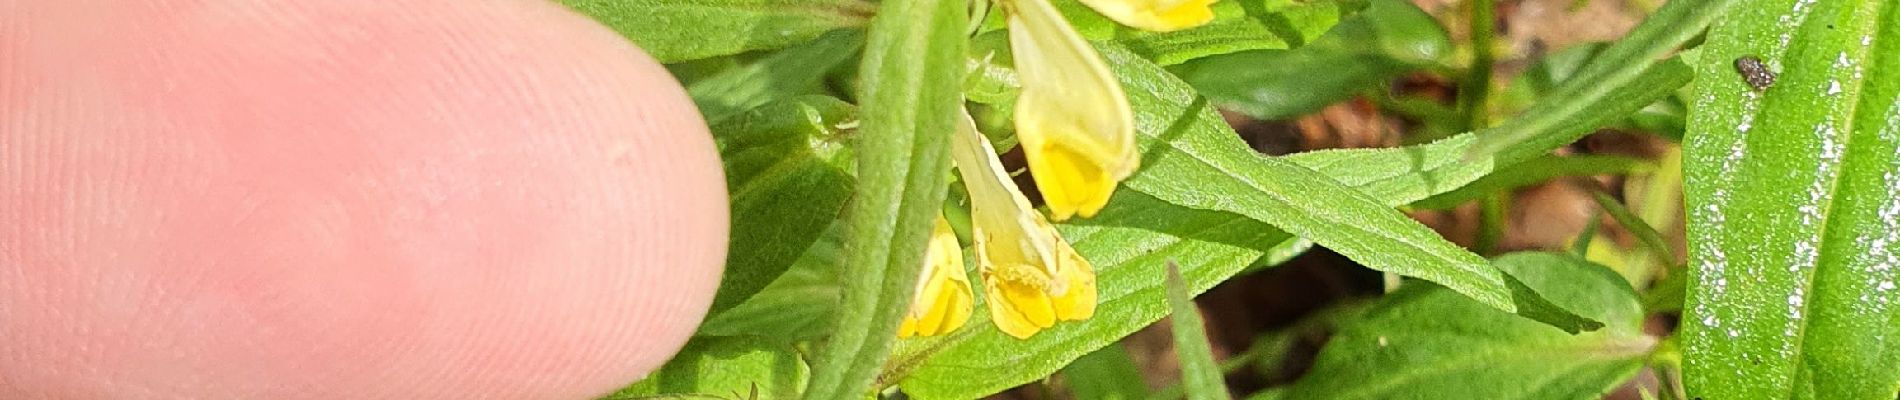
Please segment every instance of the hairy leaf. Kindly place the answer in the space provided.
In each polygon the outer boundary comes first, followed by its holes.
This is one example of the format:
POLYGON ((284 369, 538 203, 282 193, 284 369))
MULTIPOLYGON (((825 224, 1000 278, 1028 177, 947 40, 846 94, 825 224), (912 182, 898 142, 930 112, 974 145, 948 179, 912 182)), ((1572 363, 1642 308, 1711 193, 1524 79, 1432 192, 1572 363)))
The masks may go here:
POLYGON ((844 217, 845 257, 839 278, 843 286, 837 328, 816 355, 808 399, 860 398, 872 392, 875 379, 889 353, 902 317, 908 306, 925 254, 928 237, 942 208, 949 176, 948 140, 961 104, 966 12, 963 2, 946 0, 885 0, 870 30, 862 64, 861 127, 857 140, 858 184, 844 217))

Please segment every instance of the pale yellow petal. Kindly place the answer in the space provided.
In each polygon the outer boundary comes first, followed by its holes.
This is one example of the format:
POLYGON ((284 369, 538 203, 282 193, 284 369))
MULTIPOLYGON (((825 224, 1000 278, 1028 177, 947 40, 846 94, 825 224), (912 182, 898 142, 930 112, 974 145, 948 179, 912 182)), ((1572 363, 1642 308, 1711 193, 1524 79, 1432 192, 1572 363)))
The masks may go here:
POLYGON ((1090 319, 1095 311, 1097 300, 1097 289, 1094 271, 1089 262, 1078 254, 1065 242, 1059 242, 1057 253, 1064 264, 1061 266, 1058 280, 1063 281, 1070 290, 1052 299, 1053 306, 1059 319, 1072 321, 1090 319))
POLYGON ((965 114, 953 141, 953 159, 970 195, 975 258, 982 280, 990 314, 998 329, 1013 337, 1026 339, 1062 320, 1081 320, 1093 315, 1096 290, 1092 268, 1065 243, 1056 229, 1029 205, 1006 174, 987 141, 976 129, 965 114))
POLYGON ((1015 113, 1017 133, 1039 187, 1044 189, 1046 201, 1054 212, 1052 217, 1059 221, 1074 215, 1092 216, 1101 208, 1120 181, 1132 174, 1139 166, 1131 111, 1121 87, 1100 57, 1074 30, 1047 0, 1012 0, 1008 19, 1012 53, 1022 86, 1015 113))
POLYGON ((1026 339, 1053 325, 1056 319, 1055 311, 1048 296, 1040 290, 1017 282, 986 276, 984 282, 992 317, 1000 331, 1020 339, 1026 339))
POLYGON ((915 336, 917 330, 916 326, 918 321, 910 318, 905 318, 901 323, 899 328, 898 335, 899 338, 906 338, 915 336))
POLYGON ((946 315, 943 323, 936 334, 943 334, 957 329, 964 325, 968 320, 973 311, 974 297, 968 282, 963 280, 958 290, 945 292, 949 295, 943 305, 946 315))
POLYGON ((1025 150, 1026 154, 1035 153, 1041 156, 1029 159, 1035 180, 1051 210, 1052 218, 1059 221, 1078 214, 1085 218, 1092 217, 1106 204, 1117 185, 1116 178, 1103 169, 1103 165, 1084 154, 1076 151, 1059 142, 1042 142, 1036 151, 1025 150))
POLYGON ((1214 15, 1211 6, 1215 1, 1211 0, 1081 0, 1084 4, 1115 21, 1124 25, 1150 31, 1165 32, 1197 27, 1212 22, 1214 15))
POLYGON ((960 248, 946 220, 939 215, 928 246, 924 264, 912 303, 900 326, 899 337, 922 336, 933 336, 949 332, 961 326, 970 313, 972 293, 962 260, 960 248))

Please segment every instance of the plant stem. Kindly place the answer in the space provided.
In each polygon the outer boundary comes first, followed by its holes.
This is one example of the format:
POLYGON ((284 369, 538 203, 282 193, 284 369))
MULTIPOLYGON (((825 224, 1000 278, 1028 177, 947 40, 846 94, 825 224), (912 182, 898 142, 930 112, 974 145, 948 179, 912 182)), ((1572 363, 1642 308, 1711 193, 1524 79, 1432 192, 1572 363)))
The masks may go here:
POLYGON ((1467 14, 1472 53, 1472 60, 1463 77, 1458 90, 1459 106, 1463 114, 1467 132, 1488 127, 1488 100, 1495 61, 1495 7, 1494 0, 1472 0, 1467 3, 1469 8, 1467 14))
MULTIPOLYGON (((1469 0, 1467 14, 1472 55, 1472 60, 1465 72, 1458 91, 1459 105, 1466 131, 1475 131, 1489 127, 1488 103, 1495 60, 1495 0, 1469 0)), ((1481 228, 1474 247, 1477 253, 1484 255, 1492 255, 1503 235, 1505 226, 1504 215, 1505 204, 1509 199, 1509 193, 1500 193, 1482 198, 1481 228)))

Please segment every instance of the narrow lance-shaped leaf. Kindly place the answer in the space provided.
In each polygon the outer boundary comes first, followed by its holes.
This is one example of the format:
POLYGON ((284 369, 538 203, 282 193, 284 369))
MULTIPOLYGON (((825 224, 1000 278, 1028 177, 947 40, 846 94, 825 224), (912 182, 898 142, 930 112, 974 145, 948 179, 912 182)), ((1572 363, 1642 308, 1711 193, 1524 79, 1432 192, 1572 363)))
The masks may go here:
POLYGON ((962 2, 947 0, 884 0, 869 35, 862 66, 861 125, 857 141, 858 185, 844 218, 846 256, 839 278, 843 284, 837 329, 816 355, 811 383, 805 399, 844 399, 865 397, 889 353, 902 317, 908 306, 924 258, 927 241, 945 197, 949 167, 948 142, 961 101, 960 95, 966 10, 962 2))
POLYGON ((1172 310, 1172 328, 1176 355, 1181 361, 1184 386, 1190 399, 1199 400, 1230 399, 1220 366, 1215 362, 1202 319, 1177 265, 1170 261, 1167 265, 1167 288, 1169 304, 1172 310))
POLYGON ((1552 150, 1570 143, 1672 93, 1690 80, 1692 73, 1682 61, 1672 59, 1651 66, 1634 79, 1621 83, 1607 95, 1597 98, 1548 98, 1538 113, 1521 115, 1492 128, 1459 135, 1424 145, 1379 149, 1348 149, 1313 151, 1285 156, 1290 161, 1316 170, 1379 199, 1408 203, 1462 187, 1497 170, 1515 168, 1517 164, 1542 156, 1552 150), (1533 131, 1537 140, 1526 142, 1498 154, 1468 158, 1479 137, 1510 131, 1533 131))
POLYGON ((565 4, 614 29, 663 63, 669 63, 783 47, 806 41, 832 29, 862 26, 877 6, 861 0, 559 0, 565 4))
POLYGON ((728 184, 732 214, 728 261, 709 315, 714 315, 745 300, 774 280, 799 258, 838 214, 851 194, 850 160, 837 125, 854 116, 852 106, 830 97, 813 96, 786 100, 711 126, 720 148, 728 184), (785 193, 801 193, 799 202, 783 201, 785 193))
POLYGON ((1628 157, 1603 155, 1557 156, 1552 155, 1529 160, 1488 175, 1459 189, 1437 195, 1412 203, 1412 207, 1427 209, 1448 209, 1478 199, 1488 194, 1546 182, 1558 178, 1566 177, 1646 173, 1655 169, 1653 164, 1643 160, 1628 157))
POLYGON ((1280 159, 1255 154, 1211 109, 1181 82, 1122 48, 1109 46, 1101 50, 1122 75, 1161 77, 1157 79, 1123 79, 1130 92, 1144 92, 1164 102, 1189 105, 1166 113, 1137 113, 1138 132, 1155 140, 1142 140, 1144 169, 1126 183, 1130 188, 1165 201, 1193 208, 1230 212, 1268 223, 1325 246, 1372 268, 1433 281, 1508 312, 1524 311, 1525 316, 1543 320, 1568 330, 1588 330, 1601 325, 1554 307, 1504 277, 1484 259, 1443 239, 1431 230, 1382 203, 1315 171, 1280 159))
MULTIPOLYGON (((1055 325, 1029 340, 1016 340, 996 331, 983 315, 983 306, 964 329, 947 337, 905 341, 880 381, 885 384, 902 383, 904 392, 918 399, 957 399, 982 397, 1047 376, 1078 357, 1119 340, 1166 315, 1164 261, 1176 260, 1192 294, 1205 291, 1264 258, 1283 259, 1310 244, 1256 219, 1233 212, 1197 209, 1157 199, 1154 195, 1124 186, 1099 216, 1058 226, 1078 252, 1097 267, 1100 304, 1093 319, 1055 325)), ((1169 128, 1178 124, 1200 136, 1235 135, 1214 115, 1192 100, 1192 90, 1160 69, 1124 51, 1109 51, 1106 58, 1128 91, 1145 147, 1190 134, 1169 128)), ((1422 178, 1405 180, 1355 179, 1352 188, 1372 193, 1403 192, 1410 195, 1376 197, 1383 207, 1393 207, 1458 186, 1401 186, 1428 180, 1422 178)), ((1366 168, 1393 168, 1405 173, 1413 170, 1406 153, 1393 152, 1390 162, 1363 163, 1366 168)), ((1601 106, 1602 112, 1639 108, 1655 99, 1651 97, 1601 106)), ((1462 148, 1435 149, 1431 159, 1451 164, 1462 152, 1462 148)), ((1335 179, 1356 178, 1367 171, 1341 167, 1326 170, 1335 179)), ((1671 74, 1661 84, 1680 84, 1684 76, 1671 74)), ((1645 91, 1659 83, 1646 80, 1645 91)), ((1190 193, 1206 193, 1197 186, 1190 193)))
MULTIPOLYGON (((1167 32, 1154 32, 1117 23, 1076 0, 1051 0, 1085 39, 1092 41, 1110 41, 1120 44, 1160 65, 1171 65, 1198 58, 1251 50, 1296 48, 1312 42, 1342 20, 1365 7, 1361 0, 1258 0, 1250 2, 1218 1, 1211 6, 1215 16, 1207 25, 1167 32)), ((1000 22, 989 27, 1001 28, 1000 22)))
POLYGON ((1515 253, 1497 258, 1496 264, 1556 302, 1607 324, 1603 330, 1575 335, 1491 309, 1432 284, 1409 285, 1386 296, 1364 314, 1345 323, 1320 352, 1311 371, 1294 384, 1281 399, 1597 399, 1635 374, 1658 340, 1642 333, 1643 312, 1631 287, 1613 271, 1569 255, 1553 253, 1515 253))
MULTIPOLYGON (((1650 66, 1684 42, 1692 38, 1739 0, 1680 0, 1668 2, 1622 39, 1599 54, 1548 97, 1558 99, 1584 99, 1590 101, 1614 95, 1623 84, 1638 79, 1650 66)), ((1523 157, 1527 151, 1532 157, 1553 147, 1575 140, 1557 135, 1539 135, 1551 125, 1563 122, 1557 114, 1564 110, 1553 107, 1565 105, 1564 101, 1537 104, 1525 111, 1518 129, 1496 130, 1483 137, 1480 144, 1469 151, 1468 158, 1478 159, 1490 156, 1523 157)))
POLYGON ((1900 179, 1900 22, 1900 4, 1893 0, 1751 0, 1719 21, 1702 50, 1685 151, 1691 273, 1683 327, 1685 385, 1691 397, 1710 399, 1893 399, 1900 388, 1900 308, 1900 179))
POLYGON ((786 97, 815 92, 826 73, 852 59, 863 40, 863 35, 856 31, 836 31, 807 43, 777 52, 741 67, 733 68, 691 83, 686 89, 705 119, 716 124, 729 117, 786 97))
POLYGON ((1062 370, 1063 379, 1070 392, 1078 399, 1129 400, 1145 399, 1149 396, 1139 367, 1121 345, 1109 345, 1077 359, 1062 370))
POLYGON ((805 385, 809 370, 797 351, 790 345, 766 338, 741 336, 737 337, 696 337, 684 346, 679 354, 647 379, 606 397, 601 400, 626 400, 664 398, 728 398, 735 394, 757 394, 762 398, 788 398, 796 396, 805 385))
POLYGON ((1239 112, 1261 119, 1287 119, 1315 111, 1365 90, 1375 88, 1399 75, 1435 62, 1446 55, 1451 47, 1445 31, 1432 16, 1406 0, 1372 0, 1362 11, 1345 18, 1310 45, 1286 50, 1255 50, 1195 59, 1169 68, 1224 109, 1239 112))

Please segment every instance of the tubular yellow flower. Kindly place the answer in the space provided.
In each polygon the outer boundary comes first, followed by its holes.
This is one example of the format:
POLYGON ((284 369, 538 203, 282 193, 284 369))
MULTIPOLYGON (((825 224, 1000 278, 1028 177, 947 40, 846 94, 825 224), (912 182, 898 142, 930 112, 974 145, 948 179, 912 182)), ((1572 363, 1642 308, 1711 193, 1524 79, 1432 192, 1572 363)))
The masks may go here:
POLYGON ((963 114, 953 142, 952 155, 971 199, 974 247, 991 316, 1000 331, 1020 339, 1026 339, 1062 320, 1083 320, 1093 316, 1097 296, 1094 272, 1087 260, 1079 256, 1041 215, 1035 211, 1009 178, 987 141, 975 128, 968 115, 963 114))
POLYGON ((1215 0, 1080 0, 1086 5, 1121 24, 1140 29, 1159 32, 1166 32, 1196 27, 1206 24, 1215 18, 1211 7, 1215 0))
POLYGON ((1015 109, 1017 134, 1033 176, 1051 210, 1053 219, 1060 221, 1078 214, 1085 218, 1095 215, 1106 203, 1118 184, 1136 170, 1139 164, 1130 107, 1121 88, 1098 55, 1075 31, 1047 0, 1011 0, 1004 3, 1008 8, 1008 23, 1012 52, 1023 87, 1015 109))
POLYGON ((974 297, 964 266, 959 245, 946 220, 940 215, 937 219, 927 250, 924 263, 910 308, 899 328, 898 337, 931 336, 945 334, 962 326, 971 314, 974 297))

